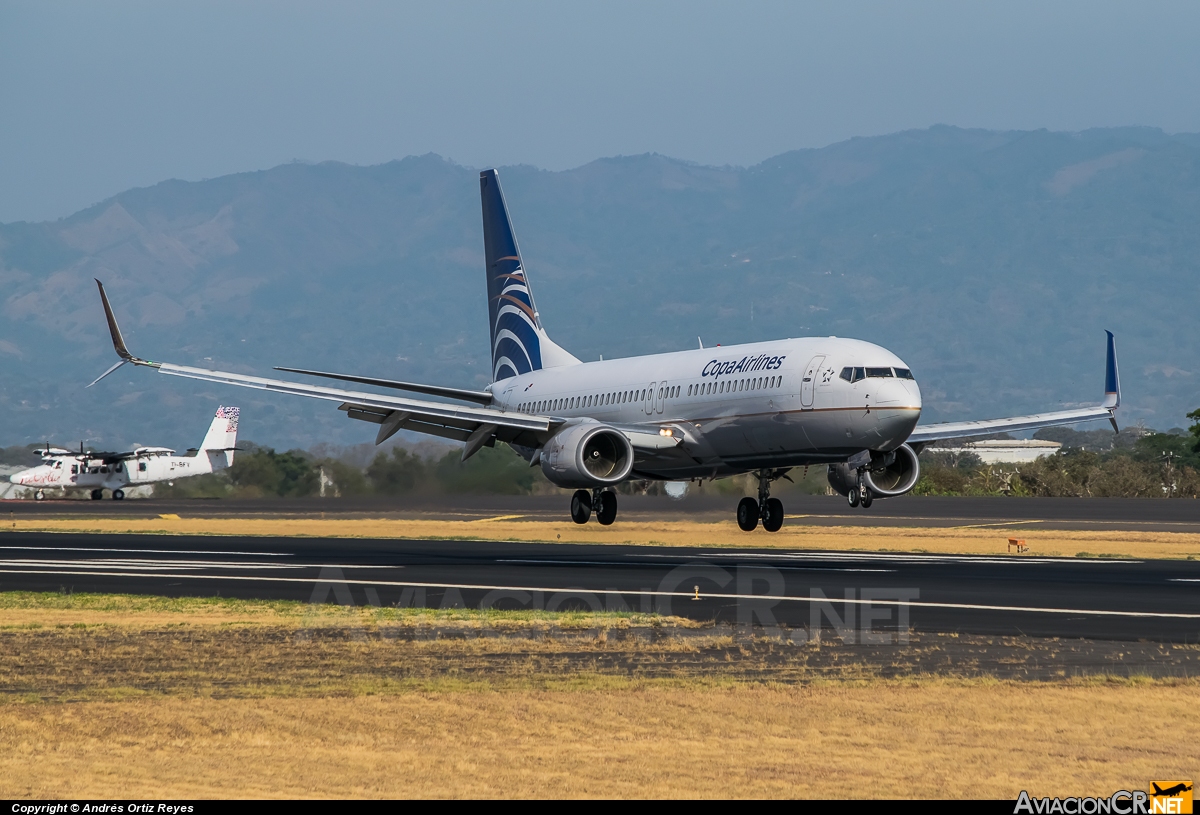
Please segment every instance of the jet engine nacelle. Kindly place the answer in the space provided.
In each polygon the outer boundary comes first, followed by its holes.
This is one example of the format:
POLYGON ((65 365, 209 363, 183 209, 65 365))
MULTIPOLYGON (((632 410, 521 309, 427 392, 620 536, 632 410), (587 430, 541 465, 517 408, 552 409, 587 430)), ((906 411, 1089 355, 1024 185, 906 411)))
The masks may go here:
MULTIPOLYGON (((909 492, 916 484, 921 474, 917 454, 906 443, 890 453, 872 453, 871 463, 863 474, 864 483, 870 490, 873 496, 882 498, 899 496, 909 492)), ((830 484, 839 494, 846 496, 851 488, 857 486, 858 471, 847 463, 829 465, 827 478, 830 484)))
POLYGON ((560 487, 575 488, 593 488, 614 485, 626 479, 633 468, 634 452, 629 439, 616 429, 592 420, 586 420, 578 423, 569 423, 543 446, 540 457, 542 471, 551 482, 560 487))

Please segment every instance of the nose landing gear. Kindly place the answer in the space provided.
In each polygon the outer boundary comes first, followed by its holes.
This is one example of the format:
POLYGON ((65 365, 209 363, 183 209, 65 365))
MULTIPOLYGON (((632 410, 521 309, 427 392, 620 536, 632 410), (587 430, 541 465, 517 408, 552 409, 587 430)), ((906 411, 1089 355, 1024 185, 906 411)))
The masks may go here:
POLYGON ((769 497, 770 483, 775 478, 783 476, 784 472, 764 471, 759 472, 759 495, 757 500, 747 496, 739 502, 737 509, 737 522, 740 529, 747 532, 753 531, 757 526, 760 519, 765 530, 769 532, 776 532, 783 526, 784 512, 782 503, 779 499, 769 497))
POLYGON ((571 504, 571 515, 574 522, 581 525, 587 523, 594 509, 598 522, 602 525, 611 525, 615 521, 617 513, 617 498, 615 492, 597 488, 590 492, 582 489, 575 492, 572 497, 571 504))

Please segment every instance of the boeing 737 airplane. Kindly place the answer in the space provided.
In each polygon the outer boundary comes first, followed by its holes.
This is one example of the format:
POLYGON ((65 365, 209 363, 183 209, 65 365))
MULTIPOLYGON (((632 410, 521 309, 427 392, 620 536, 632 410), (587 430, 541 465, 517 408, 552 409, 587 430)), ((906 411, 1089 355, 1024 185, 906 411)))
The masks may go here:
POLYGON ((139 447, 129 452, 115 453, 84 451, 82 443, 78 452, 48 446, 40 454, 44 463, 9 476, 12 483, 34 489, 36 500, 43 500, 47 490, 61 494, 72 490, 88 490, 92 500, 102 499, 104 489, 110 490, 113 500, 121 500, 125 497, 124 488, 215 472, 229 468, 233 462, 240 410, 236 407, 219 407, 207 433, 195 456, 178 456, 173 449, 161 447, 139 447))
POLYGON ((128 351, 102 284, 97 282, 118 361, 96 381, 126 363, 155 368, 159 373, 332 401, 351 418, 378 424, 377 445, 402 428, 464 442, 462 461, 497 441, 506 443, 559 487, 575 488, 570 513, 576 523, 586 523, 594 511, 600 524, 612 524, 617 514, 616 485, 628 479, 689 480, 753 473, 758 477, 758 498, 744 497, 736 509, 740 528, 779 530, 785 516, 780 500, 770 497, 770 484, 798 466, 827 465, 829 483, 854 506, 869 507, 874 499, 903 495, 914 487, 919 477, 918 452, 931 441, 1107 419, 1114 423, 1120 395, 1113 334, 1108 333, 1106 392, 1103 403, 1090 407, 987 421, 918 425, 923 401, 910 367, 888 349, 863 341, 834 337, 799 338, 584 363, 551 340, 543 327, 517 244, 496 170, 480 174, 488 303, 490 313, 492 384, 480 391, 292 368, 278 370, 449 399, 462 404, 249 376, 140 359, 128 351))

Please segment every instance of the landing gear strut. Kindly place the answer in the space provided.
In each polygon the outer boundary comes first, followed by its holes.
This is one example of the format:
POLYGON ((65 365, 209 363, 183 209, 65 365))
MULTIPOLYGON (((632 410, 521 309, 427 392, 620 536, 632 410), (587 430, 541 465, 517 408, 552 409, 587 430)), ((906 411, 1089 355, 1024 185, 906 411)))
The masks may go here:
POLYGON ((587 524, 594 509, 598 522, 602 525, 610 525, 615 521, 617 514, 617 497, 615 492, 597 488, 590 492, 582 489, 574 493, 571 502, 571 512, 572 520, 578 524, 587 524))
POLYGON ((748 532, 756 528, 760 519, 765 530, 769 532, 776 532, 783 526, 784 512, 782 503, 779 499, 769 497, 770 482, 783 473, 764 470, 758 473, 759 481, 758 500, 747 496, 740 501, 737 510, 737 520, 739 528, 748 532))
POLYGON ((849 490, 847 496, 848 503, 852 507, 856 507, 860 506, 865 509, 869 508, 873 502, 873 495, 870 489, 865 483, 864 477, 860 474, 858 478, 857 485, 849 490))

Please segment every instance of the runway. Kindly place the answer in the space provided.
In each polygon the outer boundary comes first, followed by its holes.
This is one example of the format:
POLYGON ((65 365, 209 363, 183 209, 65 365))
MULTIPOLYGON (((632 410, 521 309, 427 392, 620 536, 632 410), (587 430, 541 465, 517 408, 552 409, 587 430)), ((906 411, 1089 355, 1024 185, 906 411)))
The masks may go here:
POLYGON ((378 605, 653 611, 697 619, 799 630, 827 627, 852 640, 876 632, 915 631, 1200 643, 1200 561, 1171 561, 724 549, 431 540, 425 541, 13 533, 0 537, 0 590, 91 592, 254 598, 378 605))
MULTIPOLYGON (((782 493, 788 523, 818 526, 947 527, 979 525, 1001 525, 1056 530, 1175 532, 1200 532, 1200 500, 1137 499, 906 497, 876 501, 869 510, 850 508, 842 497, 782 493)), ((399 518, 447 520, 472 520, 501 514, 528 520, 568 520, 568 494, 527 496, 477 495, 414 495, 391 497, 249 500, 85 500, 7 501, 0 504, 0 519, 5 509, 12 519, 56 517, 153 517, 167 513, 191 517, 264 517, 399 518)), ((676 501, 664 497, 620 495, 618 521, 727 521, 733 519, 738 495, 698 494, 676 501)))

